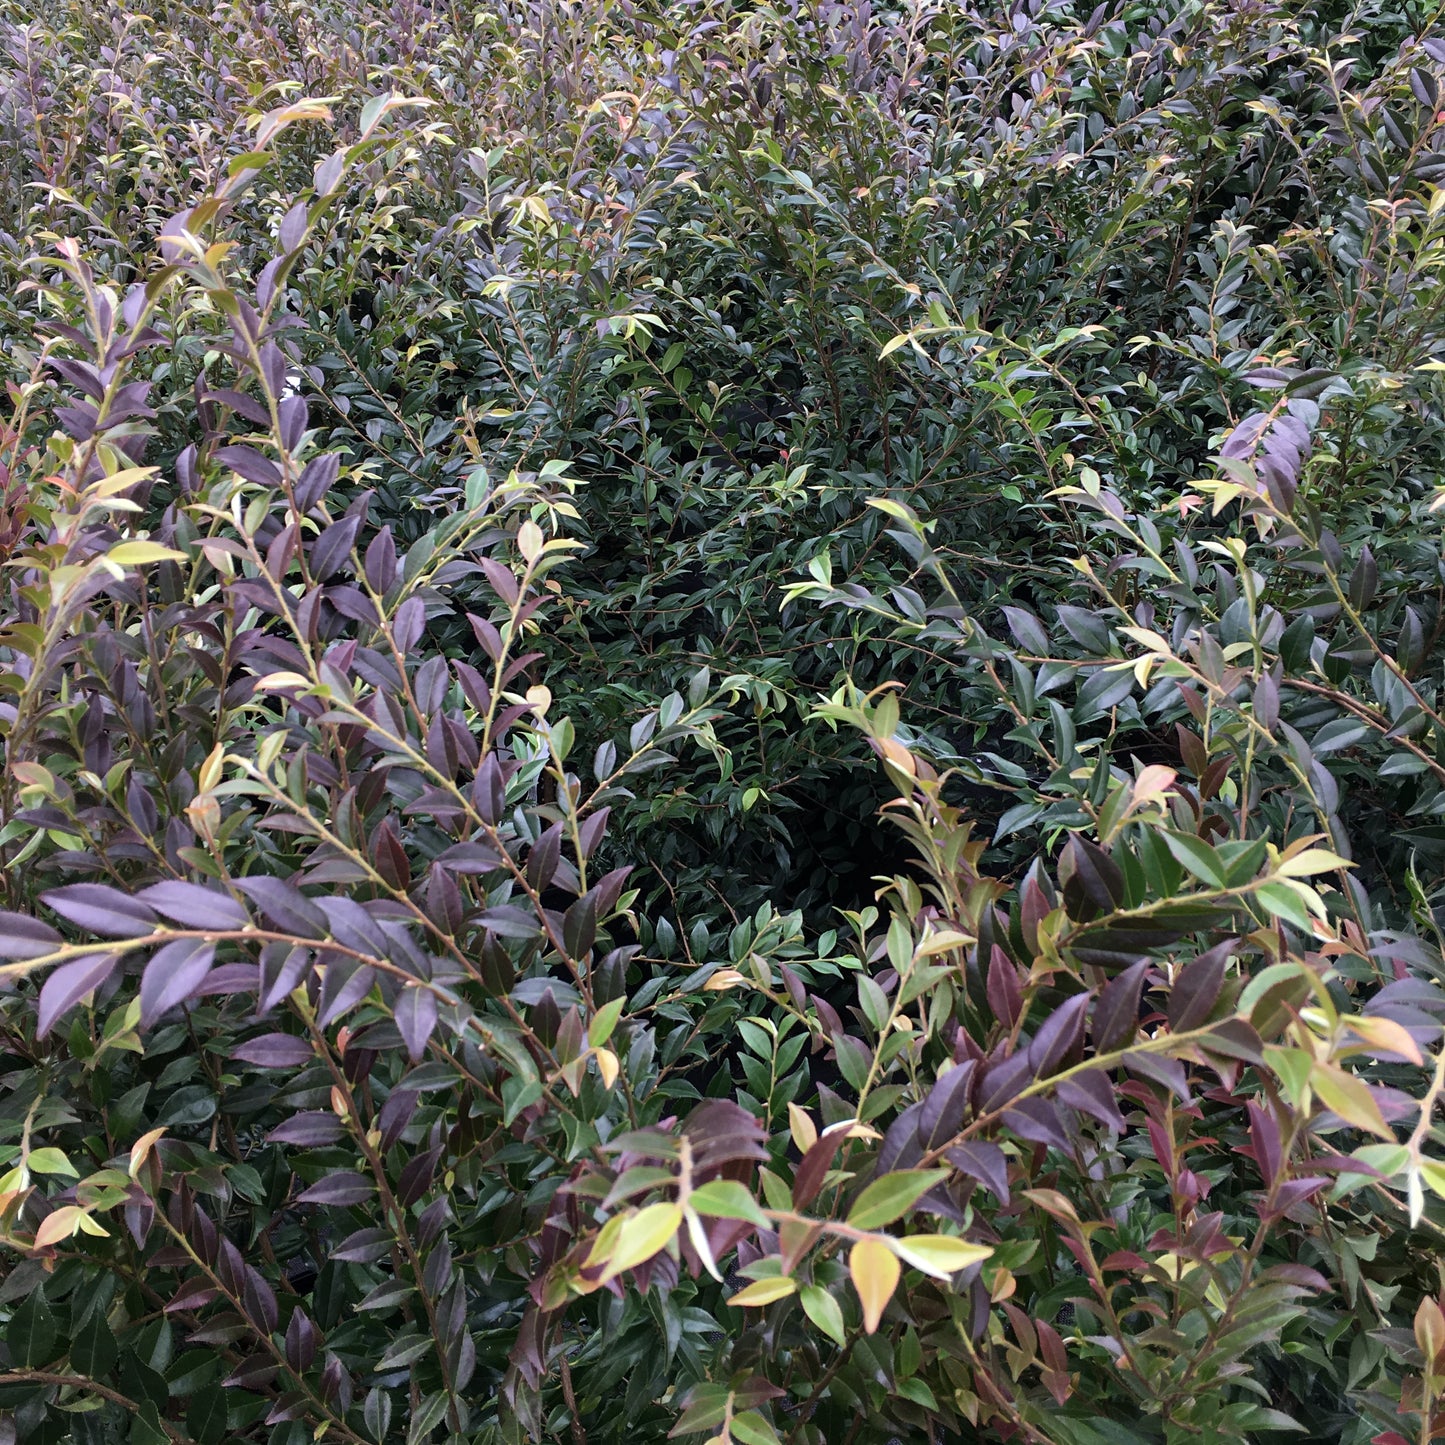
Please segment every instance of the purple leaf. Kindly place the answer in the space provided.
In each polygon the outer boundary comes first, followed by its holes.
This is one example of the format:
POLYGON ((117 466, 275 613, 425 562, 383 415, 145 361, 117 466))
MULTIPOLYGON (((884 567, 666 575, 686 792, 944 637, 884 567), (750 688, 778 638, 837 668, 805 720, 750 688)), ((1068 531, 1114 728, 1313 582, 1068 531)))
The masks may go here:
MULTIPOLYGON (((328 492, 341 471, 341 457, 335 452, 324 452, 318 457, 311 457, 296 486, 296 505, 304 512, 309 512, 328 492)), ((302 403, 295 415, 304 427, 306 422, 305 402, 301 402, 301 397, 297 396, 291 400, 302 403)))
POLYGON ((254 963, 236 962, 214 968, 204 981, 191 995, 196 998, 230 994, 255 992, 257 987, 257 971, 254 963))
POLYGON ((235 879, 235 886, 253 900, 265 916, 284 932, 312 938, 325 937, 327 930, 326 918, 317 906, 286 881, 264 875, 235 879))
POLYGON ((999 1146, 983 1141, 967 1141, 948 1150, 945 1157, 960 1172, 984 1184, 1007 1206, 1010 1200, 1007 1158, 999 1146))
POLYGON ((209 973, 216 948, 213 943, 186 938, 176 940, 160 948, 146 965, 142 975, 140 991, 142 1027, 149 1027, 164 1013, 186 1001, 204 981, 209 973))
POLYGON ((1269 417, 1263 413, 1252 413, 1233 428, 1221 447, 1220 452, 1221 457, 1242 459, 1248 457, 1254 450, 1263 432, 1269 424, 1269 417))
POLYGON ((923 1147, 920 1121, 927 1103, 925 1101, 907 1106, 893 1120, 885 1134, 875 1166, 875 1173, 880 1175, 913 1167, 922 1157, 923 1147))
POLYGON ((345 517, 323 530, 310 548, 309 562, 313 576, 317 581, 323 581, 335 573, 346 561, 350 554, 360 527, 361 518, 358 514, 345 517))
POLYGON ((1185 1071, 1179 1060, 1135 1051, 1125 1055, 1123 1061, 1126 1068, 1135 1075, 1159 1084, 1175 1093, 1187 1105, 1191 1100, 1185 1071))
POLYGON ((428 1040, 437 1023, 438 1008, 435 996, 430 990, 413 985, 403 988, 394 1006, 394 1017, 412 1063, 418 1063, 425 1053, 428 1040))
POLYGON ((313 1323, 304 1310, 298 1307, 292 1313, 285 1335, 285 1349, 288 1363, 294 1371, 304 1372, 314 1360, 317 1344, 317 1332, 313 1323))
POLYGON ((332 954, 328 956, 320 993, 318 1024, 325 1028, 361 1001, 371 989, 376 971, 368 965, 359 965, 352 959, 332 954))
POLYGON ((268 1142, 286 1143, 302 1147, 324 1147, 337 1142, 345 1134, 342 1122, 334 1113, 327 1111, 302 1111, 285 1120, 267 1135, 268 1142))
POLYGON ((364 560, 364 571, 369 586, 379 595, 384 595, 395 580, 397 571, 397 555, 390 525, 385 525, 376 535, 368 546, 364 560))
POLYGON ((393 1234, 388 1230, 371 1226, 354 1233, 343 1240, 331 1253, 330 1258, 334 1260, 366 1264, 375 1262, 389 1253, 393 1243, 393 1234))
POLYGON ((330 936, 343 946, 358 953, 384 958, 388 952, 385 938, 377 922, 369 912, 354 900, 343 897, 317 899, 316 903, 326 917, 330 936))
POLYGON ((231 1059, 265 1068, 299 1068, 314 1061, 313 1049, 305 1040, 285 1033, 273 1032, 250 1039, 231 1050, 231 1059))
POLYGON ((1271 1215, 1282 1213, 1310 1198, 1329 1183, 1328 1178, 1321 1176, 1312 1176, 1285 1181, 1280 1184, 1275 1194, 1274 1205, 1271 1215))
POLYGON ((1020 1137, 1034 1143, 1046 1144, 1065 1152, 1070 1151, 1071 1143, 1054 1105, 1048 1100, 1035 1097, 1023 1100, 1003 1113, 1002 1123, 1020 1137))
POLYGON ((281 475, 276 465, 255 449, 244 445, 233 445, 219 448, 214 454, 214 459, 239 474, 246 480, 267 488, 278 486, 281 480, 281 475))
POLYGON ((962 1125, 967 1107, 969 1094, 976 1068, 975 1062, 970 1060, 951 1067, 941 1075, 922 1104, 917 1127, 919 1141, 926 1150, 936 1149, 958 1132, 962 1125))
POLYGON ((1198 1027, 1205 1022, 1214 1006, 1222 987, 1228 958, 1237 944, 1237 940, 1229 939, 1200 955, 1180 972, 1171 990, 1168 1005, 1168 1015, 1171 1032, 1185 1032, 1198 1027))
POLYGON ((132 938, 152 930, 159 919, 150 907, 132 896, 110 886, 97 884, 72 884, 42 894, 42 901, 66 920, 87 931, 107 937, 132 938))
POLYGON ((500 904, 483 911, 475 921, 503 938, 531 939, 541 932, 541 925, 533 912, 512 905, 500 904))
POLYGON ((43 1037, 56 1021, 76 1003, 108 979, 117 962, 116 954, 91 954, 60 966, 48 975, 41 989, 38 1004, 37 1033, 43 1037))
POLYGON ((1106 1072, 1101 1069, 1092 1069, 1059 1082, 1055 1091, 1059 1100, 1077 1111, 1091 1116, 1115 1131, 1122 1133, 1127 1125, 1117 1106, 1113 1084, 1106 1072))
POLYGON ((1011 1028, 1018 1019, 1022 1010, 1022 992, 1017 968, 1000 947, 993 945, 991 952, 991 958, 986 981, 986 997, 996 1020, 1011 1028))
POLYGON ((389 1149, 397 1143, 415 1111, 419 1097, 416 1091, 401 1086, 392 1090, 378 1113, 376 1122, 381 1134, 383 1149, 389 1149))
POLYGON ((373 1182, 356 1173, 348 1172, 336 1172, 325 1177, 295 1198, 297 1203, 344 1206, 360 1204, 370 1199, 374 1192, 373 1182))
POLYGON ((257 1392, 272 1381, 279 1368, 272 1356, 257 1354, 250 1357, 240 1363, 221 1383, 222 1387, 237 1387, 257 1392))
POLYGON ((310 949, 298 946, 279 952, 285 945, 268 945, 261 958, 261 996, 258 1003, 258 1014, 265 1014, 295 989, 311 966, 314 957, 310 949))
POLYGON ((1036 1078, 1046 1079, 1055 1073, 1083 1043, 1085 1013, 1090 1002, 1090 995, 1082 992, 1065 1001, 1046 1018, 1028 1047, 1029 1064, 1036 1078))
POLYGON ((1078 834, 1071 834, 1059 862, 1058 874, 1066 905, 1071 916, 1086 920, 1093 913, 1079 906, 1085 901, 1099 912, 1108 913, 1122 901, 1125 893, 1124 876, 1119 866, 1107 852, 1078 834))
POLYGON ((220 930, 244 929, 250 921, 244 909, 230 896, 217 890, 178 880, 167 880, 141 890, 136 897, 168 919, 185 927, 220 930))
POLYGON ((1002 1106, 1033 1081, 1034 1074, 1026 1051, 1022 1051, 1007 1058, 989 1063, 986 1068, 979 1091, 982 1111, 990 1112, 1002 1106))
POLYGON ((26 959, 40 957, 61 946, 63 941, 59 933, 48 925, 27 915, 0 910, 0 959, 26 959))
POLYGON ((259 1326, 264 1334, 269 1335, 276 1330, 279 1320, 278 1304, 273 1290, 258 1271, 248 1266, 245 1271, 242 1287, 242 1300, 246 1315, 259 1326))

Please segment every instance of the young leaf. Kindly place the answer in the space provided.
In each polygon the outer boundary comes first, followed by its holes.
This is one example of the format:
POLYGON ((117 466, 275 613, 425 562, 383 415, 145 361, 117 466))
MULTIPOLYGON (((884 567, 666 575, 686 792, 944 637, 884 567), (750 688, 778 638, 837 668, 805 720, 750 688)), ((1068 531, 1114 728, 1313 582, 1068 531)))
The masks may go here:
POLYGON ((761 1307, 793 1294, 797 1288, 795 1280, 787 1276, 772 1276, 755 1281, 729 1298, 728 1304, 735 1307, 761 1307))
POLYGON ((689 1194, 688 1203, 697 1213, 708 1216, 747 1221, 765 1227, 771 1227, 769 1219, 758 1206, 753 1196, 743 1184, 734 1180, 715 1180, 698 1187, 689 1194))
POLYGON ((1363 1080, 1333 1065, 1316 1062, 1310 1073, 1310 1084, 1321 1102, 1348 1125, 1376 1135, 1390 1142, 1396 1141, 1394 1132, 1385 1121, 1370 1088, 1363 1080))
POLYGON ((933 1277, 946 1280, 961 1269, 990 1257, 994 1253, 991 1247, 966 1241, 949 1235, 916 1235, 893 1238, 890 1242, 895 1253, 908 1264, 933 1277))
POLYGON ((848 1224, 854 1228, 872 1230, 893 1222, 907 1213, 924 1193, 947 1177, 949 1171, 942 1169, 900 1171, 884 1175, 867 1186, 858 1197, 849 1213, 848 1224))
POLYGON ((856 1242, 850 1251, 849 1260, 850 1275, 863 1309, 865 1333, 872 1334, 876 1331, 901 1276, 901 1266, 898 1258, 888 1244, 879 1239, 867 1238, 856 1242))
MULTIPOLYGON (((670 1244, 676 1235, 682 1220, 682 1209, 675 1203, 655 1203, 625 1217, 610 1249, 605 1256, 605 1266, 599 1282, 604 1284, 621 1273, 645 1262, 670 1244)), ((604 1257, 589 1258, 589 1263, 604 1263, 604 1257)))
POLYGON ((836 1299, 819 1285, 809 1284, 799 1289, 800 1302, 805 1313, 815 1326, 841 1347, 846 1342, 845 1323, 841 1307, 836 1299))

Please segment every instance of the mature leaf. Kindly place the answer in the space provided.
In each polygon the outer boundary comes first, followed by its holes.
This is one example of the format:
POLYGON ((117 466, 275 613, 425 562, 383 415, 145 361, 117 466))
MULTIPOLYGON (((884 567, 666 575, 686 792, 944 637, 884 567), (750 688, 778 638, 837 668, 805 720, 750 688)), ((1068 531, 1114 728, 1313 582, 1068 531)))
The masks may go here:
POLYGON ((229 895, 214 889, 179 880, 166 880, 141 890, 134 896, 165 917, 184 927, 204 929, 229 930, 243 929, 250 923, 245 910, 229 895))
MULTIPOLYGON (((330 1146, 340 1141, 345 1135, 345 1124, 335 1113, 327 1111, 302 1111, 292 1115, 273 1128, 266 1136, 269 1142, 290 1144, 309 1148, 330 1146)), ((316 1202, 347 1202, 337 1199, 316 1202)))
POLYGON ((412 1062, 417 1063, 424 1057, 429 1039, 438 1022, 438 1007, 435 995, 430 989, 416 985, 408 985, 400 991, 394 1009, 394 1018, 412 1062))
POLYGON ((110 978, 118 962, 118 956, 113 954, 90 954, 55 968, 46 978, 40 992, 37 1015, 37 1032, 42 1036, 48 1033, 56 1022, 75 1004, 101 986, 110 978))
POLYGON ((19 960, 41 957, 52 952, 64 942, 58 932, 39 920, 20 913, 0 911, 0 960, 19 960))
POLYGON ((131 938, 149 933, 159 921, 155 912, 140 900, 107 885, 93 884, 71 884, 42 894, 42 901, 55 912, 84 931, 106 937, 131 938))
POLYGON ((96 1381, 103 1381, 114 1366, 118 1357, 118 1347, 103 1309, 93 1308, 71 1338, 69 1353, 71 1366, 78 1373, 96 1381))
POLYGON ((373 1181, 355 1173, 337 1172, 328 1175, 295 1197, 297 1203, 344 1206, 360 1204, 370 1200, 376 1190, 373 1181))
POLYGON ((232 1048, 230 1056, 233 1060, 268 1068, 294 1069, 302 1067, 314 1061, 316 1057, 312 1045, 307 1041, 294 1035, 272 1032, 252 1038, 232 1048))
POLYGON ((235 880, 235 886, 253 900, 269 922, 283 932, 308 938, 324 938, 328 931, 327 920, 321 909, 289 883, 279 878, 259 875, 235 880))
POLYGON ((1094 1047, 1097 1053, 1112 1053, 1133 1042, 1139 1024, 1139 1006, 1148 965, 1140 959, 1108 983, 1101 992, 1094 1010, 1091 1023, 1094 1047))
POLYGON ((215 943, 184 937, 167 944, 156 951, 143 970, 140 990, 142 1027, 149 1027, 163 1014, 185 1002, 201 987, 210 971, 215 952, 215 943))

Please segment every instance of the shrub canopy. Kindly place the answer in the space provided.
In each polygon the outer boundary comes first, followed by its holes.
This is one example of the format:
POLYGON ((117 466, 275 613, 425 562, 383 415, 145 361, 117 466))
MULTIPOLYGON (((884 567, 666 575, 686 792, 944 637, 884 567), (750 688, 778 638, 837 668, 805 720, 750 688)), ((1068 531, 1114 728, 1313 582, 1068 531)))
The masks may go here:
POLYGON ((1438 513, 1445 508, 1445 49, 1429 4, 928 5, 542 4, 0 3, 0 336, 10 409, 0 427, 0 1345, 0 1442, 409 1445, 1022 1441, 1034 1445, 1198 1445, 1285 1437, 1393 1445, 1445 1437, 1445 1148, 1433 1114, 1445 1085, 1445 580, 1438 513))

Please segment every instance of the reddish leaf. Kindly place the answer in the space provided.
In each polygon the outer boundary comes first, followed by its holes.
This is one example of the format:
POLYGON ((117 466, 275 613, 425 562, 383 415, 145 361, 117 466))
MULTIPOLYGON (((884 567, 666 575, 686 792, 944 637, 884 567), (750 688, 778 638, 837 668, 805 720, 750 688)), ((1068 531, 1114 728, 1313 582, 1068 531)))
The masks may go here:
POLYGON ((993 945, 986 984, 986 996, 995 1018, 1010 1029, 1019 1018, 1022 1008, 1022 992, 1016 967, 1000 947, 993 945))
POLYGON ((1254 1101, 1249 1101, 1247 1106, 1250 1122, 1250 1136, 1254 1158, 1267 1187, 1272 1185, 1279 1176, 1282 1164, 1282 1147, 1279 1127, 1272 1113, 1254 1101))
POLYGON ((831 1168, 835 1155, 843 1142, 846 1131, 841 1128, 822 1134, 804 1156, 795 1174, 792 1190, 792 1198, 795 1208, 804 1209, 816 1198, 822 1187, 825 1176, 831 1168))

